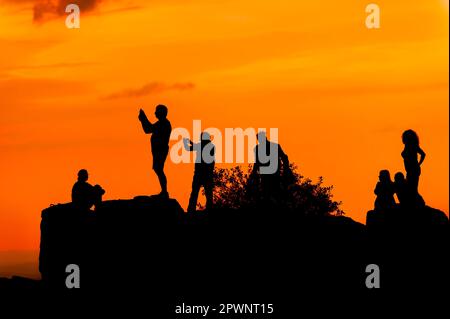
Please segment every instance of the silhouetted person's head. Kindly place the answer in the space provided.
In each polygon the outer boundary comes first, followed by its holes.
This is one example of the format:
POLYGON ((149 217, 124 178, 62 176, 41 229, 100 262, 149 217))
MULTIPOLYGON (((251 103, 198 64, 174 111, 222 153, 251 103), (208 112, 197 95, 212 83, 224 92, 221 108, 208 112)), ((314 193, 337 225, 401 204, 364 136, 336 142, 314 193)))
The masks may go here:
POLYGON ((393 181, 391 181, 390 172, 388 170, 381 170, 379 174, 379 181, 382 183, 388 183, 393 181))
POLYGON ((88 180, 88 171, 85 169, 81 169, 78 173, 78 181, 85 182, 88 180))
POLYGON ((165 119, 167 116, 168 112, 168 108, 164 105, 157 105, 155 111, 155 116, 160 120, 165 119))
POLYGON ((209 133, 207 132, 202 132, 200 138, 203 141, 208 141, 208 143, 211 139, 211 137, 209 133))
POLYGON ((262 131, 261 131, 259 132, 258 132, 256 136, 259 143, 263 143, 267 141, 267 139, 266 132, 262 131))
POLYGON ((404 174, 401 172, 397 172, 394 177, 395 182, 398 183, 402 183, 406 182, 406 180, 404 174))
POLYGON ((418 146, 419 144, 419 138, 416 132, 410 129, 408 130, 406 130, 402 135, 402 140, 406 147, 407 146, 418 146))

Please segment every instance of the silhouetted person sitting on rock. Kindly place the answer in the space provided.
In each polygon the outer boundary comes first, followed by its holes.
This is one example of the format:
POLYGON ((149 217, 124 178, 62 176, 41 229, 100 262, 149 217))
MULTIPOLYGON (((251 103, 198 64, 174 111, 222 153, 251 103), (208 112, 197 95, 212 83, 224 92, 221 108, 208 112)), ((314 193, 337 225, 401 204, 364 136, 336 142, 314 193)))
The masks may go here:
POLYGON ((408 199, 409 201, 411 196, 404 174, 401 172, 397 172, 394 177, 394 191, 401 206, 403 206, 407 205, 408 201, 408 199))
POLYGON ((167 119, 168 110, 166 106, 162 105, 156 105, 155 115, 158 120, 154 125, 150 122, 142 109, 140 109, 139 115, 139 119, 146 134, 152 134, 151 139, 151 147, 153 159, 153 169, 158 177, 161 188, 161 192, 159 195, 165 198, 169 197, 167 189, 167 179, 164 170, 164 166, 169 150, 169 143, 171 131, 172 129, 171 124, 167 119))
POLYGON ((381 212, 385 212, 394 208, 396 204, 395 205, 394 192, 394 184, 391 179, 390 174, 388 170, 381 170, 379 176, 379 180, 374 191, 377 196, 375 203, 375 211, 381 212))
POLYGON ((418 194, 418 189, 419 179, 421 172, 421 165, 424 160, 426 155, 424 151, 420 148, 418 135, 412 130, 406 130, 402 136, 402 140, 405 146, 401 154, 404 160, 404 164, 406 172, 406 180, 412 192, 418 194), (418 160, 418 155, 420 155, 420 160, 418 160))
POLYGON ((271 142, 267 139, 265 132, 260 132, 257 134, 258 146, 257 144, 254 151, 255 155, 255 161, 252 173, 252 181, 259 174, 260 177, 262 196, 265 201, 273 199, 279 202, 281 195, 281 167, 286 172, 290 172, 288 156, 284 152, 279 144, 271 142))
POLYGON ((72 192, 72 203, 78 208, 84 210, 88 210, 94 205, 96 205, 102 201, 102 196, 105 192, 100 185, 93 186, 87 182, 88 178, 88 173, 86 169, 81 169, 78 173, 78 178, 77 182, 73 185, 72 192))
POLYGON ((215 145, 211 142, 209 133, 203 132, 201 135, 199 143, 194 143, 188 139, 184 139, 186 149, 190 151, 197 151, 196 157, 194 175, 192 185, 192 189, 189 201, 188 212, 195 212, 198 198, 198 194, 202 185, 204 187, 206 198, 206 208, 210 210, 213 206, 213 188, 214 184, 213 177, 215 162, 215 145))
POLYGON ((401 207, 412 208, 419 208, 425 206, 425 202, 420 194, 414 192, 408 184, 405 178, 403 173, 399 172, 395 174, 394 181, 394 189, 401 207))

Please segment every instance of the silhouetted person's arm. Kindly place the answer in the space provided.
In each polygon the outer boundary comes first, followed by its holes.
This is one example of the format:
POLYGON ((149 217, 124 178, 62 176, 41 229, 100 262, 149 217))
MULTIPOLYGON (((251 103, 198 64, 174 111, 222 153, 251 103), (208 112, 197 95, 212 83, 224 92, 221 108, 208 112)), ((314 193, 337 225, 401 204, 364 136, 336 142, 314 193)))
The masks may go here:
POLYGON ((78 202, 79 197, 78 196, 78 185, 79 184, 75 183, 72 188, 71 196, 72 202, 78 202))
POLYGON ((417 151, 420 156, 419 165, 421 165, 423 163, 426 156, 426 153, 419 147, 417 151))
POLYGON ((389 185, 389 193, 392 197, 395 193, 395 187, 393 182, 390 182, 389 185))
POLYGON ((100 185, 96 184, 93 188, 93 192, 94 190, 97 194, 101 195, 104 195, 106 192, 100 185))
POLYGON ((194 144, 192 140, 189 140, 188 147, 189 151, 193 151, 194 149, 195 144, 194 144))
POLYGON ((187 138, 184 138, 183 140, 185 149, 188 151, 193 151, 194 149, 195 144, 192 142, 193 141, 187 138))
POLYGON ((379 182, 376 184, 376 186, 374 190, 375 195, 378 195, 376 196, 380 195, 380 190, 381 186, 379 182))
POLYGON ((138 117, 142 125, 142 127, 144 131, 146 134, 150 134, 153 133, 153 124, 150 122, 142 109, 140 109, 138 117))

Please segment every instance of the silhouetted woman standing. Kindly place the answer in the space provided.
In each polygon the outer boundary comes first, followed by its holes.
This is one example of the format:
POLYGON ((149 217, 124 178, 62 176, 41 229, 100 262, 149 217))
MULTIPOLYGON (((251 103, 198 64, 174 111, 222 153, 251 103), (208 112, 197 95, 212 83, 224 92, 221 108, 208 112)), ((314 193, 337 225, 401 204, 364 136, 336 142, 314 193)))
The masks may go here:
POLYGON ((406 179, 408 184, 412 191, 418 194, 418 189, 419 177, 421 173, 421 167, 420 167, 424 160, 426 155, 424 151, 420 148, 419 144, 419 140, 418 136, 415 131, 411 130, 406 130, 402 136, 402 140, 405 146, 401 154, 404 160, 404 164, 406 172, 406 179), (420 155, 420 160, 418 160, 418 155, 420 155))

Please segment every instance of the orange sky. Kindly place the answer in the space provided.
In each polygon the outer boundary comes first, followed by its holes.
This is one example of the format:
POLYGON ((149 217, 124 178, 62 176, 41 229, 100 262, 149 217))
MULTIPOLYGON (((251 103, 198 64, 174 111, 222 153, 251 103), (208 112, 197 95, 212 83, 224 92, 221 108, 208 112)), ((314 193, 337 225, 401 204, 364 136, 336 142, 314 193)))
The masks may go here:
MULTIPOLYGON (((334 184, 335 199, 342 200, 345 214, 363 223, 366 211, 373 207, 374 191, 379 169, 389 169, 393 173, 403 169, 401 132, 411 127, 419 133, 423 149, 427 152, 420 188, 427 203, 448 213, 449 198, 448 45, 448 1, 439 0, 391 1, 375 1, 381 8, 381 29, 371 31, 365 27, 365 6, 371 1, 227 0, 169 0, 161 1, 103 0, 92 10, 81 12, 81 29, 71 31, 64 26, 65 16, 53 17, 49 15, 38 21, 33 21, 34 0, 8 1, 0 0, 0 150, 1 154, 0 209, 0 250, 37 250, 39 243, 40 211, 50 204, 70 201, 71 188, 79 168, 89 169, 92 183, 99 183, 107 190, 106 199, 129 198, 139 194, 151 194, 159 191, 157 180, 151 169, 149 138, 143 134, 137 118, 139 106, 152 115, 155 104, 163 103, 169 106, 169 117, 173 126, 191 128, 193 119, 201 119, 204 127, 275 127, 279 129, 279 141, 303 174, 314 179, 322 174, 326 184, 334 184)), ((175 165, 170 163, 167 167, 170 194, 186 207, 194 167, 190 164, 175 165)))

